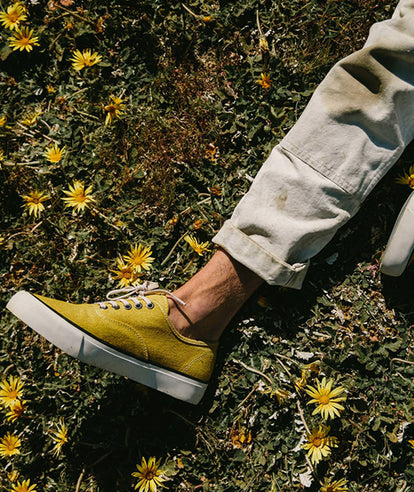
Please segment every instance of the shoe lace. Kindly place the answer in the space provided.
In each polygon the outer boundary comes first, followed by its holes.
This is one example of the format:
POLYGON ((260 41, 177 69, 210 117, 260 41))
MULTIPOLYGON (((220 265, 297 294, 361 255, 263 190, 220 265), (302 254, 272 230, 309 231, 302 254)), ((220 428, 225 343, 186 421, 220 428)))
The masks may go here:
POLYGON ((166 289, 160 289, 158 283, 154 282, 146 281, 144 283, 134 286, 128 286, 120 289, 116 289, 109 292, 106 294, 107 301, 97 303, 101 309, 107 309, 108 302, 114 309, 119 309, 119 305, 117 301, 121 302, 126 309, 131 309, 132 307, 129 301, 133 301, 134 305, 137 309, 141 309, 142 305, 141 300, 145 302, 147 308, 151 309, 155 306, 147 296, 147 295, 160 293, 168 295, 170 297, 180 304, 184 306, 185 302, 166 289))

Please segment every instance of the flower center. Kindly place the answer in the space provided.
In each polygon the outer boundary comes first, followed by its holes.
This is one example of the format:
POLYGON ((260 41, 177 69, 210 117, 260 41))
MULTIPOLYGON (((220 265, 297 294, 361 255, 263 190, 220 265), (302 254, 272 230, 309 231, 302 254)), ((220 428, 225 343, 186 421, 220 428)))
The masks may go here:
POLYGON ((19 20, 19 14, 17 12, 14 12, 10 13, 8 17, 9 17, 9 21, 12 23, 14 23, 19 20))
POLYGON ((35 197, 32 199, 32 203, 35 205, 39 204, 40 202, 39 198, 35 197))
POLYGON ((15 450, 15 447, 14 442, 10 441, 8 441, 5 445, 8 451, 11 452, 15 450))
POLYGON ((9 393, 9 398, 11 399, 15 399, 17 398, 17 394, 16 390, 11 390, 9 393))
POLYGON ((31 44, 31 39, 28 37, 22 37, 19 42, 20 42, 20 44, 24 46, 29 46, 27 45, 31 44))
POLYGON ((325 405, 329 403, 330 402, 330 398, 326 395, 322 395, 319 400, 321 404, 325 405))
POLYGON ((313 440, 313 444, 315 447, 319 447, 321 445, 322 441, 322 439, 318 437, 313 440))
POLYGON ((74 198, 76 202, 82 203, 86 201, 86 194, 85 196, 84 192, 80 192, 76 194, 74 198))
POLYGON ((409 177, 408 181, 408 185, 413 189, 414 189, 414 174, 411 174, 409 177))
POLYGON ((156 475, 155 471, 149 470, 145 473, 145 479, 148 480, 153 480, 153 479, 156 475))

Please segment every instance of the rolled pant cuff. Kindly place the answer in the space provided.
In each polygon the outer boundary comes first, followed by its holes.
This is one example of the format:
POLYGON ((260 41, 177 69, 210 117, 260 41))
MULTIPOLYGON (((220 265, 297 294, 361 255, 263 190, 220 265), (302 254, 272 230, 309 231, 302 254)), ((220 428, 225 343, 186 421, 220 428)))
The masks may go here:
POLYGON ((220 230, 212 240, 216 244, 221 247, 233 258, 245 266, 271 285, 280 285, 286 287, 297 289, 301 288, 309 266, 309 261, 306 263, 296 263, 291 265, 272 254, 252 238, 244 233, 232 224, 228 219, 220 230))

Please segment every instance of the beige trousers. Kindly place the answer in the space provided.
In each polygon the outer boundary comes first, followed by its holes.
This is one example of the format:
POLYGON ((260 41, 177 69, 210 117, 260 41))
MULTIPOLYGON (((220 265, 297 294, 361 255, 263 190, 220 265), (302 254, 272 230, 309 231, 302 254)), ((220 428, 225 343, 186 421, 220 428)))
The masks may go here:
POLYGON ((274 149, 258 173, 251 187, 213 240, 233 257, 271 284, 301 288, 311 258, 329 242, 337 230, 358 211, 363 201, 378 182, 397 160, 407 145, 414 137, 414 0, 401 0, 391 19, 374 24, 363 48, 340 61, 331 70, 315 92, 303 114, 287 135, 274 149))

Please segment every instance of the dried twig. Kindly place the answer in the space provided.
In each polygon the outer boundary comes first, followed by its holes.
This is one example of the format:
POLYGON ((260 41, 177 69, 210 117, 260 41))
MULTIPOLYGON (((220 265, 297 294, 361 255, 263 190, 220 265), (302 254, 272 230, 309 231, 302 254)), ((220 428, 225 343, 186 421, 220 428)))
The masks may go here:
POLYGON ((299 400, 297 400, 297 406, 300 418, 301 418, 301 420, 304 425, 305 429, 308 434, 312 434, 311 433, 304 417, 303 411, 300 404, 299 400))
POLYGON ((181 4, 184 9, 197 19, 200 17, 192 11, 192 10, 183 3, 181 4))
POLYGON ((257 374, 261 376, 266 379, 271 386, 272 387, 274 383, 274 381, 268 376, 259 370, 256 369, 246 365, 246 364, 241 361, 237 360, 238 359, 233 359, 233 362, 235 362, 239 364, 244 368, 249 371, 257 374))
POLYGON ((75 492, 79 492, 80 488, 83 478, 83 477, 85 473, 85 469, 83 469, 79 477, 76 485, 75 492))
POLYGON ((394 361, 404 363, 410 365, 414 365, 414 361, 410 361, 399 358, 392 358, 390 362, 390 368, 391 370, 394 361))
POLYGON ((259 11, 257 9, 256 13, 256 17, 257 25, 260 36, 263 36, 263 32, 261 27, 259 15, 259 11))

